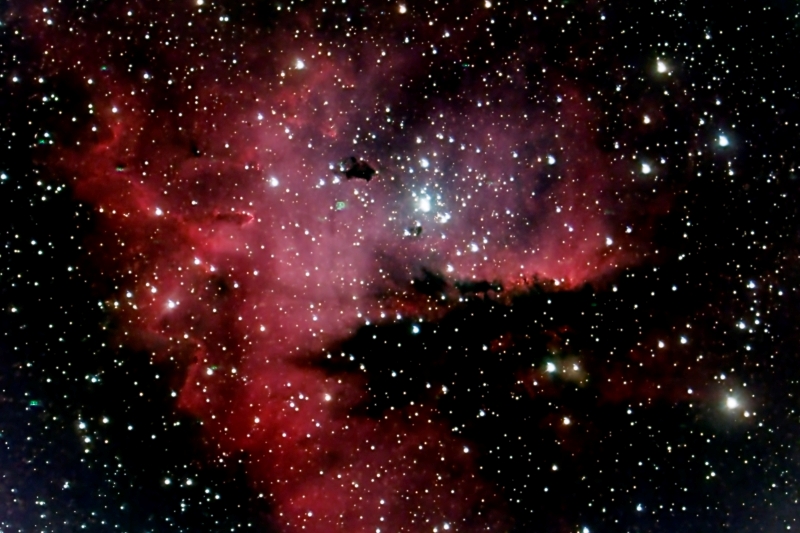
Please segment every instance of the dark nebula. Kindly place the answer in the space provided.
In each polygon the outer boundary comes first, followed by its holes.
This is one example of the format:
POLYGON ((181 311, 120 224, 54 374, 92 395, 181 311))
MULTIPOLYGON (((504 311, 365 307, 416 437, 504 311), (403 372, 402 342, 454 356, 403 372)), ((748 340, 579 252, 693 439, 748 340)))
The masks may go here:
POLYGON ((675 2, 360 2, 96 1, 10 2, 0 9, 3 216, 0 375, 0 531, 130 531, 421 532, 782 531, 799 527, 796 399, 797 228, 795 199, 798 79, 789 53, 797 42, 798 5, 779 2, 723 8, 675 2))

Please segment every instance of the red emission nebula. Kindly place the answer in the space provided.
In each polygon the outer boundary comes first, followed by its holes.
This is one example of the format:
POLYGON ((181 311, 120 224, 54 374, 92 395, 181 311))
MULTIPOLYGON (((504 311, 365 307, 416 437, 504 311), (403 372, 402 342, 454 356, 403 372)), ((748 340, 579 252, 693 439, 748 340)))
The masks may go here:
POLYGON ((486 28, 492 10, 438 9, 435 25, 423 9, 386 4, 381 13, 319 5, 275 12, 270 30, 227 27, 221 10, 180 1, 173 12, 142 13, 145 5, 109 7, 102 24, 69 10, 46 13, 56 24, 44 26, 40 6, 25 15, 37 30, 50 75, 74 80, 76 100, 85 100, 84 111, 53 128, 63 140, 46 160, 96 212, 97 230, 88 245, 88 263, 116 288, 106 303, 116 317, 118 343, 148 350, 156 362, 172 368, 177 407, 202 421, 212 462, 243 452, 253 491, 268 500, 272 525, 285 532, 501 531, 508 520, 501 494, 480 475, 470 443, 454 434, 432 404, 413 404, 375 416, 355 415, 352 408, 375 393, 357 373, 335 375, 305 363, 322 359, 364 325, 438 319, 461 304, 455 289, 435 297, 414 290, 414 281, 428 271, 448 284, 484 281, 504 287, 499 299, 545 279, 557 290, 602 282, 647 255, 648 225, 641 212, 657 217, 669 200, 629 208, 624 200, 637 188, 641 164, 600 145, 601 112, 593 103, 591 90, 544 60, 546 47, 531 34, 513 46, 505 43, 502 67, 494 66, 486 28), (377 171, 370 180, 345 176, 348 157, 377 171), (137 10, 136 25, 127 22, 130 9, 137 10))

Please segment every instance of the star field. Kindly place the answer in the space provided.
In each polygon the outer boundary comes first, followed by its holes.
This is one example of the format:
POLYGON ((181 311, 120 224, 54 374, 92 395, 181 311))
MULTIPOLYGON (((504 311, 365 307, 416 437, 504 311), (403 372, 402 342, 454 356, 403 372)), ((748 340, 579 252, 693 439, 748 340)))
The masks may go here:
POLYGON ((590 2, 255 2, 9 2, 0 9, 0 185, 3 221, 0 262, 0 531, 131 531, 420 532, 785 531, 798 527, 796 369, 796 148, 798 82, 791 59, 800 13, 786 2, 718 8, 670 1, 609 4, 590 2))

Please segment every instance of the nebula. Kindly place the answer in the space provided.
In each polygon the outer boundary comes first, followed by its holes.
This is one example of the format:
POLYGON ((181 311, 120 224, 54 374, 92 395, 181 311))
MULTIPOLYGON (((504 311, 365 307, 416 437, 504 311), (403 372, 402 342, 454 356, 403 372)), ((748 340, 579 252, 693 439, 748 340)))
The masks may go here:
MULTIPOLYGON (((444 324, 474 300, 506 305, 539 286, 549 295, 588 286, 608 287, 614 276, 658 253, 650 243, 657 219, 669 211, 673 190, 658 180, 679 165, 631 149, 650 140, 644 124, 670 120, 657 94, 635 103, 613 104, 619 115, 611 118, 599 95, 611 93, 619 80, 598 75, 619 60, 590 53, 604 37, 603 28, 589 25, 559 52, 551 50, 546 33, 567 17, 546 3, 530 7, 406 5, 269 5, 267 14, 202 2, 180 2, 169 15, 157 2, 144 2, 105 6, 94 22, 78 5, 43 11, 42 6, 27 6, 17 15, 36 36, 51 75, 70 85, 74 112, 51 127, 57 142, 45 160, 96 213, 97 230, 88 245, 87 265, 115 287, 103 304, 113 313, 118 344, 151 352, 153 361, 170 369, 176 407, 202 421, 210 462, 242 456, 253 491, 269 505, 266 521, 285 532, 502 531, 512 523, 502 491, 481 473, 472 441, 454 431, 434 397, 365 411, 383 393, 345 347, 355 336, 394 325, 416 332, 421 324, 444 324), (348 161, 374 173, 345 172, 348 161), (617 121, 638 124, 623 132, 617 121)), ((619 384, 626 372, 612 365, 599 380, 602 400, 686 394, 638 381, 639 393, 619 384)), ((514 368, 522 396, 559 394, 547 385, 547 370, 514 368)), ((500 355, 526 341, 498 331, 485 350, 500 355)), ((584 20, 601 20, 601 8, 591 2, 579 13, 584 20)), ((399 346, 385 352, 388 357, 410 360, 418 356, 399 346)), ((567 381, 582 382, 584 373, 566 359, 567 381)), ((551 347, 563 347, 564 331, 551 330, 551 347)), ((563 417, 551 414, 539 427, 556 426, 563 417)))

